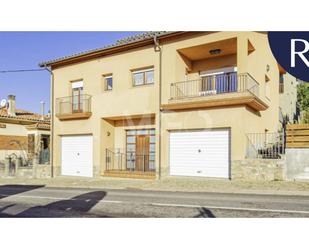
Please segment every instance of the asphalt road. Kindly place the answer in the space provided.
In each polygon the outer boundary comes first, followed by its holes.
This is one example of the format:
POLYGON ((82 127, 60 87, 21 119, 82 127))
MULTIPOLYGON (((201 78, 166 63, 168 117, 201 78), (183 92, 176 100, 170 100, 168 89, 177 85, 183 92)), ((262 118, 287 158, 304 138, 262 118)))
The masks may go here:
POLYGON ((220 217, 309 217, 309 196, 252 195, 244 194, 200 193, 175 192, 157 191, 146 191, 130 189, 122 190, 83 189, 69 188, 47 188, 43 186, 36 185, 32 186, 16 185, 2 185, 0 188, 0 217, 199 217, 203 218, 220 217))

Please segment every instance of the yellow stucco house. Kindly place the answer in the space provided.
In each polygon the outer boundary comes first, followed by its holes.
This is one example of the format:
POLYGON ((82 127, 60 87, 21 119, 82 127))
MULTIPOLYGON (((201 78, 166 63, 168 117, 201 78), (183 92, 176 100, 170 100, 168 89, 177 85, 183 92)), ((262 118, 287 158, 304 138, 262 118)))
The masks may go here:
POLYGON ((52 73, 52 124, 53 134, 52 145, 53 151, 52 155, 53 175, 85 176, 89 177, 108 176, 147 178, 158 178, 170 176, 191 176, 233 179, 233 163, 246 159, 248 142, 247 134, 256 133, 277 132, 280 127, 279 116, 279 69, 269 47, 266 33, 262 32, 150 32, 120 40, 114 44, 98 49, 41 63, 40 67, 48 67, 52 73))

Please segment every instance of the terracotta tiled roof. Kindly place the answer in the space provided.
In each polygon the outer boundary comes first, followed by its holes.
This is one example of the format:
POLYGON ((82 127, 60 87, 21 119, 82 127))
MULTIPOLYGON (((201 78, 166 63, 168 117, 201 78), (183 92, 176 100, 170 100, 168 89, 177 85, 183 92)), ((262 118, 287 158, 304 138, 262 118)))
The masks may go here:
POLYGON ((26 110, 20 109, 16 109, 15 112, 19 114, 34 114, 31 112, 26 110))
POLYGON ((147 32, 143 33, 117 40, 114 44, 107 45, 103 47, 78 53, 72 55, 66 56, 59 58, 50 60, 43 62, 40 63, 39 66, 44 67, 45 65, 49 65, 58 62, 68 59, 89 54, 96 52, 103 51, 112 48, 116 48, 116 47, 125 45, 145 40, 152 39, 155 37, 160 37, 164 35, 173 34, 171 33, 176 33, 175 31, 171 32, 172 31, 154 31, 150 32, 147 32))
POLYGON ((148 32, 131 36, 121 39, 117 40, 116 44, 114 45, 122 45, 143 40, 150 39, 154 38, 155 36, 159 37, 163 35, 165 35, 169 33, 173 33, 174 32, 161 31, 157 31, 155 32, 148 32))
POLYGON ((50 130, 50 124, 44 123, 34 123, 36 124, 29 125, 25 128, 30 129, 46 130, 50 130))
POLYGON ((15 113, 17 114, 14 116, 8 114, 7 108, 0 108, 0 118, 15 119, 26 121, 31 121, 43 123, 48 123, 50 122, 50 118, 46 116, 45 116, 43 121, 42 119, 42 115, 28 111, 20 109, 16 109, 15 113))

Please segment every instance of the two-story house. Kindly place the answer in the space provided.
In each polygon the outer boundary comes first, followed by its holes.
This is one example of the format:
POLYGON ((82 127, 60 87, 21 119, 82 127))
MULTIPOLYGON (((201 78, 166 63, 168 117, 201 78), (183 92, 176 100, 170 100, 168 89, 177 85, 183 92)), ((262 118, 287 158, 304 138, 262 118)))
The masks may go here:
POLYGON ((279 69, 269 47, 266 33, 258 32, 149 32, 121 40, 112 45, 98 49, 41 63, 40 67, 50 67, 52 74, 52 96, 53 108, 52 123, 53 133, 52 146, 53 150, 52 163, 55 175, 86 176, 116 176, 150 178, 169 176, 193 176, 227 178, 233 178, 233 161, 246 159, 246 133, 276 132, 279 127, 279 69))

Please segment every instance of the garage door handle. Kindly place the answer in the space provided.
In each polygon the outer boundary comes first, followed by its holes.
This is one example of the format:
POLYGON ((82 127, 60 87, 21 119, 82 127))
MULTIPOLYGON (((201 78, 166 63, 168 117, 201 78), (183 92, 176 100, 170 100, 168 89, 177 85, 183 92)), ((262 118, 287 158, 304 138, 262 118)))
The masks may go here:
POLYGON ((77 153, 78 157, 80 154, 81 153, 77 153))
POLYGON ((201 153, 201 149, 198 149, 198 153, 201 153))

